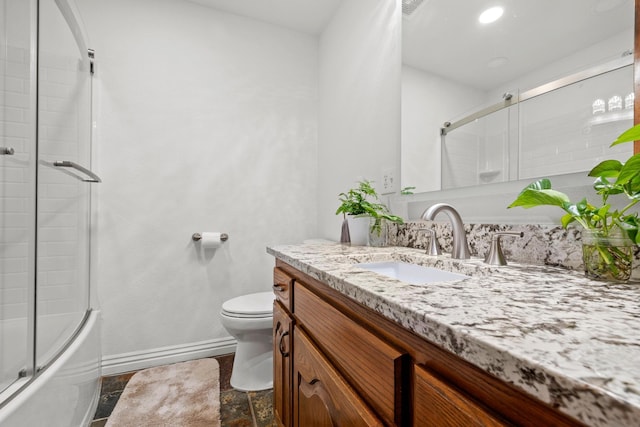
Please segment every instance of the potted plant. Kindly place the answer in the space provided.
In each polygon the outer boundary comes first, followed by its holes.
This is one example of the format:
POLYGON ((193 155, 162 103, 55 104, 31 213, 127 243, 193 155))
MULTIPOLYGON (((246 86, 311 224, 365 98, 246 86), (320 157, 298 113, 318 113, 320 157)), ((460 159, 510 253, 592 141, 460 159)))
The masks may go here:
MULTIPOLYGON (((592 169, 588 175, 596 178, 593 187, 602 200, 598 206, 589 203, 585 197, 577 203, 572 203, 566 194, 552 189, 550 180, 545 178, 532 183, 524 189, 508 207, 519 207, 528 208, 544 205, 558 206, 566 212, 560 221, 565 228, 575 221, 584 228, 582 235, 582 244, 585 273, 590 278, 627 282, 631 275, 634 246, 640 243, 640 220, 637 213, 629 210, 640 201, 640 154, 635 154, 623 163, 617 160, 606 160, 601 162, 592 169), (609 198, 617 195, 626 197, 628 203, 620 209, 612 209, 609 198)), ((611 146, 640 139, 640 125, 636 125, 623 133, 613 142, 611 146)))
POLYGON ((379 203, 378 195, 370 180, 363 180, 358 182, 358 187, 350 189, 345 193, 340 193, 339 196, 340 205, 336 211, 336 215, 343 213, 345 220, 343 223, 343 235, 340 241, 348 241, 352 244, 357 245, 367 245, 369 242, 369 234, 380 237, 382 230, 382 220, 388 220, 396 223, 403 224, 402 218, 391 214, 385 205, 379 203), (349 239, 347 240, 345 235, 347 230, 349 239))

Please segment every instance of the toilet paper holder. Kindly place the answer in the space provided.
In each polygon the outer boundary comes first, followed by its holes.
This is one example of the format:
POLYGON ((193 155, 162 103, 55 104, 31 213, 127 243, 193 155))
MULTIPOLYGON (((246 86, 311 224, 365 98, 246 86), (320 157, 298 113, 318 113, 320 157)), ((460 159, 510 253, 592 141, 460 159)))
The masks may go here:
MULTIPOLYGON (((202 237, 201 233, 194 233, 192 236, 192 240, 195 241, 199 241, 203 238, 202 237)), ((225 233, 221 233, 220 238, 220 240, 224 242, 228 240, 229 236, 225 233)))

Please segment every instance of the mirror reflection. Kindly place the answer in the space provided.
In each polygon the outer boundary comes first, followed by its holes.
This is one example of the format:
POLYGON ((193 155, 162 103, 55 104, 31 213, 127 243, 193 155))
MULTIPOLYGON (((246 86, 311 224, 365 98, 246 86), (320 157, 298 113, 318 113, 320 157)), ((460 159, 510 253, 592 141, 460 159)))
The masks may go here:
MULTIPOLYGON (((631 126, 633 118, 633 82, 632 63, 634 3, 630 0, 542 0, 534 2, 523 0, 507 0, 499 2, 469 2, 462 0, 423 0, 411 14, 403 14, 402 144, 401 186, 414 186, 420 192, 584 171, 600 158, 625 158, 629 153, 612 152, 607 145, 623 130, 631 126), (458 123, 469 115, 473 119, 483 108, 499 105, 501 109, 448 132, 441 147, 440 130, 445 122, 458 123), (532 94, 532 89, 541 87, 547 91, 549 82, 566 82, 569 77, 595 71, 595 77, 579 80, 560 89, 532 94), (503 8, 502 16, 490 23, 482 23, 477 20, 484 10, 497 5, 503 8), (519 103, 503 100, 503 93, 513 94, 513 99, 528 98, 519 103)), ((617 150, 632 150, 627 146, 617 150)))

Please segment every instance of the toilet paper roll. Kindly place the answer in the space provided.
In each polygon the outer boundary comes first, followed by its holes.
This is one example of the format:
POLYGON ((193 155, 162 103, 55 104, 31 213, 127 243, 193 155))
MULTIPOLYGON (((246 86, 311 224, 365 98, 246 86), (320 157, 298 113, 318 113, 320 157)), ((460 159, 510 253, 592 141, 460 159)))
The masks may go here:
POLYGON ((201 235, 202 236, 200 241, 202 248, 207 249, 215 249, 221 246, 223 242, 221 238, 222 233, 218 232, 202 232, 201 235))

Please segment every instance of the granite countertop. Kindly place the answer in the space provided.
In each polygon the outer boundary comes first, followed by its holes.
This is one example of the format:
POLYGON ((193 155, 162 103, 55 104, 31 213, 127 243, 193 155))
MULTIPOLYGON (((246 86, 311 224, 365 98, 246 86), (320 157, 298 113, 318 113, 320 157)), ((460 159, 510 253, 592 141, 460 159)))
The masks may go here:
POLYGON ((297 245, 268 246, 267 252, 471 363, 589 425, 598 426, 640 426, 640 284, 613 284, 589 280, 580 272, 538 265, 512 264, 502 267, 488 266, 479 259, 453 260, 447 255, 437 257, 425 256, 423 250, 403 247, 354 247, 319 240, 297 245), (358 268, 352 264, 388 260, 405 261, 467 274, 471 277, 460 281, 413 285, 358 268))

